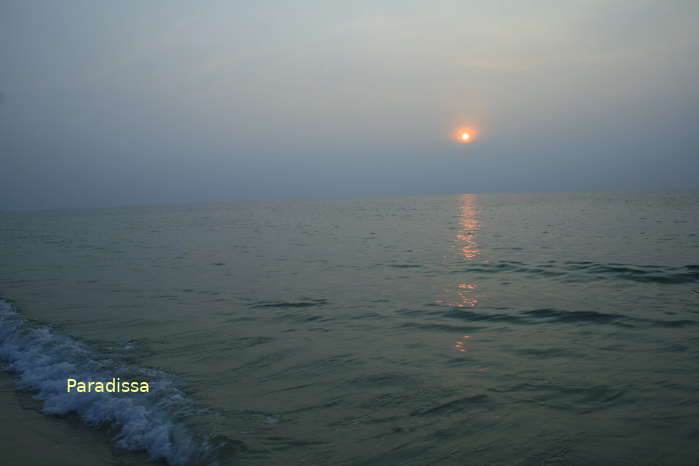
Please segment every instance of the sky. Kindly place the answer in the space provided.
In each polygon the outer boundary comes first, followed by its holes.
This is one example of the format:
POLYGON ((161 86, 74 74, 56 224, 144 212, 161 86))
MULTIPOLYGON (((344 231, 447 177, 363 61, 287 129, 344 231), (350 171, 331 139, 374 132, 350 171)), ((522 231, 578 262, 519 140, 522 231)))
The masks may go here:
POLYGON ((23 209, 210 202, 246 200, 475 193, 663 189, 699 189, 699 2, 692 0, 549 0, 529 1, 465 0, 241 1, 119 0, 0 0, 0 209, 23 209), (477 130, 470 144, 460 144, 452 138, 453 131, 467 126, 477 130))

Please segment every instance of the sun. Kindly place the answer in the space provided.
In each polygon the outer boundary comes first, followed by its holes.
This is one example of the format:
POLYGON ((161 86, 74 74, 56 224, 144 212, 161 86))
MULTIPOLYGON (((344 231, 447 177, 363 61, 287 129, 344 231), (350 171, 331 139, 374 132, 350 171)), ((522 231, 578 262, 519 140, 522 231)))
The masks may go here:
POLYGON ((459 143, 466 144, 471 143, 475 138, 478 132, 472 127, 461 127, 452 133, 452 139, 459 143))

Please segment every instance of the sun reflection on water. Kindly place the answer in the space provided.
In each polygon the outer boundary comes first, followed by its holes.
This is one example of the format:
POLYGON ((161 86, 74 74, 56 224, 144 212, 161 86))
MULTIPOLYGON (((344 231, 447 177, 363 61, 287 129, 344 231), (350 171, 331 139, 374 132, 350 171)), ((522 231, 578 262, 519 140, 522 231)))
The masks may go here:
POLYGON ((454 347, 460 352, 465 352, 467 351, 465 346, 466 340, 470 339, 472 337, 469 335, 465 335, 462 337, 464 341, 460 340, 456 340, 454 347))
POLYGON ((478 212, 474 194, 465 194, 461 196, 461 204, 460 209, 461 215, 460 222, 461 230, 457 235, 457 239, 460 243, 463 256, 466 260, 474 259, 479 256, 481 252, 478 245, 476 237, 480 227, 480 222, 477 216, 478 212))
MULTIPOLYGON (((481 253, 477 240, 477 234, 480 228, 480 221, 478 218, 478 210, 474 194, 465 194, 460 197, 460 219, 459 221, 460 229, 456 236, 457 243, 460 253, 464 260, 471 261, 477 258, 481 253)), ((476 294, 477 285, 472 283, 458 283, 456 286, 456 301, 451 303, 452 307, 463 308, 473 308, 478 305, 479 300, 476 294)), ((471 337, 470 335, 464 335, 454 343, 454 348, 460 352, 466 352, 467 348, 466 344, 471 337)))
POLYGON ((457 295, 459 299, 458 302, 454 303, 454 307, 475 307, 478 303, 478 298, 472 294, 476 288, 476 284, 457 284, 457 295))

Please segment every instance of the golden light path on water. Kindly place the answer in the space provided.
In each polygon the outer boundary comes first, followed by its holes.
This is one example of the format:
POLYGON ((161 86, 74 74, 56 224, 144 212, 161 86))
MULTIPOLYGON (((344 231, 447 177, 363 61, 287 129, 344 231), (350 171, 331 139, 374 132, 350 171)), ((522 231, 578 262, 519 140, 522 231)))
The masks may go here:
MULTIPOLYGON (((477 240, 477 234, 480 228, 480 221, 478 218, 478 210, 476 202, 476 196, 472 194, 465 194, 460 197, 460 229, 456 236, 457 244, 461 255, 465 261, 471 261, 477 258, 481 253, 477 240)), ((457 301, 449 304, 457 308, 476 307, 478 303, 478 298, 475 292, 477 285, 472 283, 457 283, 456 288, 457 301)), ((466 343, 471 337, 470 335, 464 335, 454 343, 455 349, 460 352, 467 352, 466 343)))
POLYGON ((456 237, 461 247, 461 251, 465 260, 470 260, 474 259, 482 253, 478 247, 477 236, 480 226, 480 222, 477 217, 478 213, 478 209, 476 204, 475 195, 471 194, 463 194, 460 199, 460 224, 461 228, 456 237))

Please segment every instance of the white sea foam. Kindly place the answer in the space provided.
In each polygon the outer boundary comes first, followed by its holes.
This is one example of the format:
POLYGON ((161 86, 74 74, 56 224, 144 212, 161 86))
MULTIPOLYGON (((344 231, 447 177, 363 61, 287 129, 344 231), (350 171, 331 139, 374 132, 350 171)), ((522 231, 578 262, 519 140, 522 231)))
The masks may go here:
POLYGON ((162 372, 133 366, 104 357, 86 345, 46 327, 33 325, 14 310, 11 304, 0 300, 0 358, 8 363, 5 369, 16 373, 18 389, 36 393, 36 399, 44 400, 43 411, 48 414, 76 413, 86 424, 96 427, 107 426, 114 429, 116 446, 130 450, 145 450, 152 460, 164 460, 173 465, 198 463, 197 458, 202 452, 189 432, 176 420, 191 409, 191 405, 181 391, 174 386, 172 379, 162 372), (73 378, 85 381, 108 381, 117 376, 124 380, 145 380, 150 382, 151 389, 150 393, 68 393, 66 389, 66 378, 73 378))

